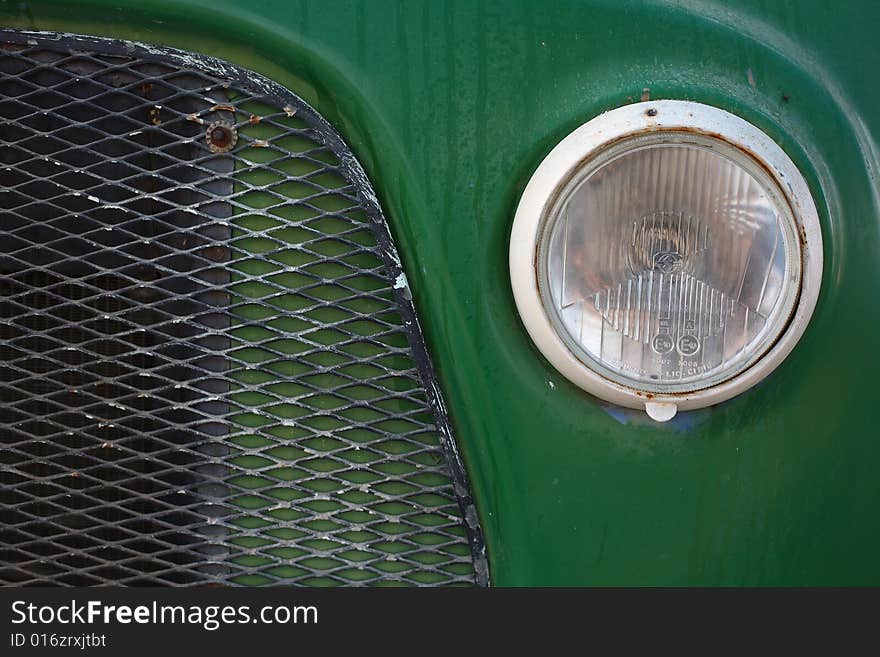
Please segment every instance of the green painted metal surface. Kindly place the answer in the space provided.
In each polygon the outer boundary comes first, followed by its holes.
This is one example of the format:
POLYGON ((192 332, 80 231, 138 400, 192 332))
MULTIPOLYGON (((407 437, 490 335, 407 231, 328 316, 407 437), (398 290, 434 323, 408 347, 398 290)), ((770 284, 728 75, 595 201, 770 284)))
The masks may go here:
POLYGON ((875 35, 880 7, 866 1, 623 2, 612 0, 384 1, 82 0, 75 2, 1 2, 0 21, 4 26, 121 37, 204 52, 261 72, 301 94, 336 125, 362 160, 391 219, 473 483, 487 542, 495 585, 551 584, 774 585, 880 583, 880 432, 872 412, 880 358, 880 202, 878 188, 880 117, 880 44, 875 35), (507 271, 508 234, 519 194, 542 157, 569 131, 602 111, 643 97, 705 101, 741 115, 775 138, 802 169, 814 193, 824 226, 826 268, 819 305, 805 336, 788 360, 758 387, 719 407, 682 414, 668 425, 653 424, 640 413, 610 408, 564 381, 533 348, 515 312, 507 271))

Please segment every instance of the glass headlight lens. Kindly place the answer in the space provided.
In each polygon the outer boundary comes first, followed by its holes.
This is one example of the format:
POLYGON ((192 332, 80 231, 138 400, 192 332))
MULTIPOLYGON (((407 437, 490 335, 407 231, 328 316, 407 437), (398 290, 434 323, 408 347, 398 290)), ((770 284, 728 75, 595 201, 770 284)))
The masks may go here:
POLYGON ((746 369, 770 348, 788 323, 799 296, 801 268, 797 225, 784 195, 768 172, 750 156, 720 139, 683 131, 662 131, 620 140, 588 160, 564 185, 549 208, 539 238, 537 270, 541 299, 557 332, 578 359, 611 380, 649 392, 670 393, 689 391, 715 385, 746 369))

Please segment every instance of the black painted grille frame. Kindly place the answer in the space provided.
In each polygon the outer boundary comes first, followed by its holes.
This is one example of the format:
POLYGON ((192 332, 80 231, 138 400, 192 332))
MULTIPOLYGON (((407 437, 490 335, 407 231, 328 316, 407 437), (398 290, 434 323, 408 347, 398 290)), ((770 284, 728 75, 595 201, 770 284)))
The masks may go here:
MULTIPOLYGON (((106 156, 111 162, 60 161, 50 146, 46 162, 28 172, 12 153, 0 161, 5 201, 0 208, 0 234, 7 244, 0 252, 1 305, 0 409, 1 422, 0 583, 23 585, 160 584, 488 584, 488 566, 470 488, 388 224, 363 170, 338 133, 305 101, 272 81, 221 60, 171 49, 93 37, 0 30, 0 59, 33 62, 50 77, 35 85, 34 69, 2 74, 2 148, 17 147, 21 121, 36 120, 25 140, 39 133, 39 113, 53 110, 21 99, 79 88, 84 115, 70 117, 45 132, 53 139, 67 129, 66 150, 106 156), (351 355, 344 347, 364 342, 412 361, 410 370, 387 368, 372 381, 356 375, 350 383, 382 392, 365 401, 330 388, 343 405, 301 416, 285 419, 296 430, 309 418, 330 418, 377 435, 376 439, 343 440, 335 449, 302 448, 311 439, 340 442, 340 429, 312 429, 312 435, 251 446, 229 442, 230 435, 263 436, 265 426, 228 429, 247 409, 231 399, 241 391, 263 395, 273 383, 298 383, 296 372, 256 383, 235 379, 229 372, 265 371, 260 361, 237 360, 230 351, 255 348, 229 337, 243 325, 272 333, 251 342, 274 363, 299 362, 311 356, 335 355, 336 363, 308 364, 319 375, 336 375, 353 364, 375 365, 382 357, 351 355), (307 292, 325 283, 349 292, 349 297, 388 305, 380 320, 360 310, 326 325, 343 338, 327 344, 307 338, 321 327, 299 334, 311 348, 295 353, 272 347, 287 331, 269 326, 278 316, 313 321, 308 313, 349 299, 323 299, 307 292), (286 295, 280 283, 255 300, 234 293, 242 272, 230 273, 229 264, 248 265, 244 280, 259 283, 261 267, 279 265, 273 254, 304 251, 324 264, 350 268, 350 273, 318 276, 307 270, 314 262, 292 264, 281 272, 306 276, 306 307, 282 309, 273 301, 286 295), (49 225, 64 224, 65 212, 85 215, 93 228, 119 234, 126 257, 114 259, 110 243, 81 236, 71 224, 40 245, 40 218, 21 213, 35 203, 36 211, 55 208, 49 225), (160 418, 137 447, 138 422, 103 442, 98 431, 72 447, 61 440, 60 418, 81 422, 91 416, 89 427, 160 418), (163 373, 156 388, 118 384, 129 373, 106 370, 114 360, 144 357, 171 344, 158 367, 163 373), (311 140, 315 147, 291 153, 316 170, 297 175, 273 161, 242 160, 241 152, 285 151, 276 145, 289 138, 311 140), (385 402, 416 410, 383 412, 383 417, 416 425, 409 433, 375 429, 382 421, 352 420, 341 413, 385 402), (113 171, 114 159, 129 165, 143 153, 154 153, 116 183, 78 186, 76 171, 113 171), (230 508, 226 498, 250 492, 257 503, 286 488, 302 496, 281 500, 267 530, 264 506, 230 508), (34 178, 49 166, 71 169, 58 197, 40 198, 47 186, 34 178), (268 450, 292 445, 305 455, 281 457, 261 468, 229 465, 243 456, 264 458, 268 450), (266 228, 243 228, 242 215, 278 220, 277 208, 315 215, 266 228), (39 323, 60 307, 60 331, 90 348, 68 345, 70 363, 58 358, 56 327, 39 323), (101 207, 130 203, 130 213, 154 234, 142 235, 125 220, 100 218, 101 207), (311 245, 323 241, 315 222, 336 218, 338 232, 327 238, 344 249, 334 257, 311 245), (106 395, 73 387, 96 383, 70 374, 95 364, 106 395), (249 301, 275 312, 261 320, 224 311, 249 301), (385 444, 394 446, 383 461, 348 462, 342 454, 362 448, 381 458, 385 444), (76 313, 85 306, 102 312, 105 329, 87 328, 76 313), (382 471, 384 462, 439 477, 416 485, 406 473, 382 471), (384 326, 377 339, 345 328, 360 319, 384 326), (297 480, 266 472, 321 462, 297 480), (288 227, 316 232, 299 243, 273 237, 288 227), (237 249, 239 240, 276 240, 268 251, 237 249), (142 316, 116 332, 111 322, 132 307, 142 316), (115 449, 122 442, 122 470, 98 451, 115 449), (322 196, 346 200, 348 207, 328 210, 319 206, 322 196), (379 382, 396 374, 410 390, 390 390, 379 382), (297 487, 300 483, 325 481, 340 487, 333 491, 297 487), (152 135, 127 154, 129 132, 152 135), (287 183, 316 187, 314 193, 277 191, 287 183), (254 170, 279 178, 275 182, 245 181, 254 170), (262 209, 244 200, 257 193, 270 199, 262 209), (420 525, 414 518, 447 518, 443 526, 420 525), (315 180, 323 175, 345 181, 333 189, 315 180), (195 375, 217 380, 213 389, 201 389, 195 375), (381 267, 351 262, 372 253, 381 267), (345 478, 361 470, 377 476, 369 481, 345 478), (382 282, 377 289, 358 289, 360 279, 382 282), (155 401, 160 405, 136 407, 132 397, 155 401), (71 399, 74 392, 87 398, 79 411, 71 399), (56 53, 58 59, 34 60, 35 53, 56 53), (89 351, 94 340, 104 343, 106 353, 89 351), (132 261, 157 271, 132 272, 132 261), (51 428, 36 413, 42 407, 49 413, 51 428), (381 492, 393 483, 408 493, 381 492), (274 113, 250 113, 252 107, 270 107, 274 113), (144 249, 158 242, 162 247, 151 255, 144 249), (237 537, 256 539, 245 545, 231 541, 237 537), (278 132, 261 139, 262 127, 278 132), (20 205, 22 190, 32 205, 20 205)), ((263 407, 285 403, 283 394, 256 403, 256 417, 273 418, 263 407)), ((318 385, 300 396, 320 395, 318 385)))

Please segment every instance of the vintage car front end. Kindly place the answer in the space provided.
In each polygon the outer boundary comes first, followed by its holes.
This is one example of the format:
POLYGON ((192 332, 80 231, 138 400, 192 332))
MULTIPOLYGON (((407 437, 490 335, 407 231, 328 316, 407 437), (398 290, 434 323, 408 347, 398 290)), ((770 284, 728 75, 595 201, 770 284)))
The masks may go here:
POLYGON ((868 415, 880 362, 876 326, 880 290, 880 129, 875 6, 823 2, 477 1, 36 1, 0 4, 0 478, 0 579, 4 584, 477 585, 862 585, 880 582, 876 428, 868 415))

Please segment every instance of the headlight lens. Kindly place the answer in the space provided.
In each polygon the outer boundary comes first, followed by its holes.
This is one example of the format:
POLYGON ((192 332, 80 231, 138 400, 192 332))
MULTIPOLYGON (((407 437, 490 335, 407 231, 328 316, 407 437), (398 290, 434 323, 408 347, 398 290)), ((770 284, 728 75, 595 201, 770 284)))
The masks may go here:
POLYGON ((797 299, 801 275, 797 226, 783 194, 765 169, 747 155, 720 140, 686 132, 664 132, 626 139, 599 153, 575 173, 547 214, 539 250, 539 281, 542 300, 559 335, 579 358, 611 380, 652 392, 679 392, 708 387, 735 375, 758 359, 784 330, 797 299))

